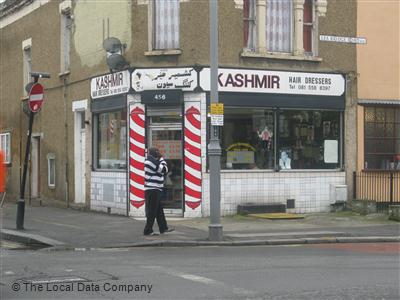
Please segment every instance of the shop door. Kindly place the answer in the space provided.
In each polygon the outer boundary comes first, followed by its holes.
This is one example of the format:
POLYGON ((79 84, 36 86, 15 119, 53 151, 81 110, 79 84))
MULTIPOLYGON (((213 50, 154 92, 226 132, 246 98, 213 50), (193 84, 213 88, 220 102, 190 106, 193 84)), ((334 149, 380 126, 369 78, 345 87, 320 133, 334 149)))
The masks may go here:
POLYGON ((170 124, 162 124, 152 123, 149 128, 149 140, 148 147, 156 147, 159 149, 167 163, 169 171, 166 177, 164 185, 165 187, 162 198, 165 214, 181 216, 183 215, 183 197, 182 172, 183 168, 182 157, 182 127, 180 123, 170 124))

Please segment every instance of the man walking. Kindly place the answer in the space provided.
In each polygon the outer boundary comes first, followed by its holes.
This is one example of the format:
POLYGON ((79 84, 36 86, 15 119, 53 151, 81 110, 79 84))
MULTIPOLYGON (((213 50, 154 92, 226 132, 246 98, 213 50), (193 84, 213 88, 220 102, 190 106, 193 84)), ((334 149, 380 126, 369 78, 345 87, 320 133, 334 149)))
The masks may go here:
POLYGON ((157 219, 157 223, 161 234, 165 232, 169 232, 174 230, 168 228, 161 201, 161 194, 164 184, 164 177, 168 171, 167 163, 166 163, 158 149, 153 147, 148 150, 148 154, 145 163, 145 188, 146 210, 146 224, 144 230, 144 235, 157 235, 153 231, 154 220, 157 219))

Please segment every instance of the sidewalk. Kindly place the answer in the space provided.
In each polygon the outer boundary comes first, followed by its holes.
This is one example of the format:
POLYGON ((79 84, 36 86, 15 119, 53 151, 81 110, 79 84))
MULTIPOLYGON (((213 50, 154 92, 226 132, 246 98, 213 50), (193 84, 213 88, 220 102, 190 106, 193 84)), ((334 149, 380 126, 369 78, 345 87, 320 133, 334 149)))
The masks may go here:
POLYGON ((211 245, 244 245, 293 244, 318 243, 353 242, 389 242, 400 241, 400 223, 387 220, 386 216, 379 215, 359 216, 348 212, 332 214, 310 214, 299 220, 268 220, 242 216, 225 217, 221 219, 224 232, 224 240, 220 242, 207 241, 209 218, 184 219, 176 218, 167 218, 169 225, 175 227, 175 231, 161 235, 149 237, 143 236, 144 219, 138 220, 122 216, 109 215, 100 213, 50 207, 36 207, 26 206, 25 215, 24 230, 16 231, 16 205, 12 203, 6 203, 0 211, 0 218, 2 238, 10 240, 28 243, 40 242, 51 246, 55 249, 90 248, 150 246, 188 246, 211 245))

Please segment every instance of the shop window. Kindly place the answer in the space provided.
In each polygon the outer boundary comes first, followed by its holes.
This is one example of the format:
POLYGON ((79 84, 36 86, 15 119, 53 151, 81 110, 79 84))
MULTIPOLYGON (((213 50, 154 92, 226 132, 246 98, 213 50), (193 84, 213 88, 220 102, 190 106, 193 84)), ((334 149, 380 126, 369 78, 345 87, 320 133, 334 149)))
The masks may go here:
POLYGON ((4 161, 6 164, 10 164, 11 162, 11 145, 10 141, 11 137, 11 133, 7 132, 8 133, 0 133, 0 151, 2 151, 4 156, 4 161))
POLYGON ((279 119, 277 165, 280 170, 299 169, 335 169, 340 167, 340 154, 341 142, 340 138, 341 134, 340 116, 340 112, 322 111, 312 111, 288 110, 280 112, 279 119))
POLYGON ((153 0, 152 4, 153 4, 152 10, 153 12, 153 41, 152 50, 158 50, 179 49, 179 16, 180 12, 179 5, 179 0, 171 0, 167 1, 163 0, 153 0))
POLYGON ((95 161, 96 169, 107 169, 111 170, 126 169, 127 133, 127 128, 126 109, 123 110, 101 113, 94 115, 95 129, 96 135, 95 140, 97 144, 95 155, 95 161))
POLYGON ((224 127, 221 138, 222 155, 221 160, 221 169, 274 169, 274 113, 272 110, 252 108, 225 108, 224 123, 224 127))
POLYGON ((364 169, 389 170, 400 170, 400 108, 388 107, 365 107, 364 113, 365 145, 364 169))

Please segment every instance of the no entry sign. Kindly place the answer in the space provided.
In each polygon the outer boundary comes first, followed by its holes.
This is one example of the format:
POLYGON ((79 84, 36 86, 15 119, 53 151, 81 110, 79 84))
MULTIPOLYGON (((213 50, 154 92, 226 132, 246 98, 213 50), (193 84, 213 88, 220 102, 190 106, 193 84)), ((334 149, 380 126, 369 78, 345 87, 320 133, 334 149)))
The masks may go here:
POLYGON ((43 99, 44 89, 42 85, 38 83, 37 83, 32 86, 32 87, 29 94, 28 105, 30 110, 35 113, 39 111, 43 102, 43 99))

